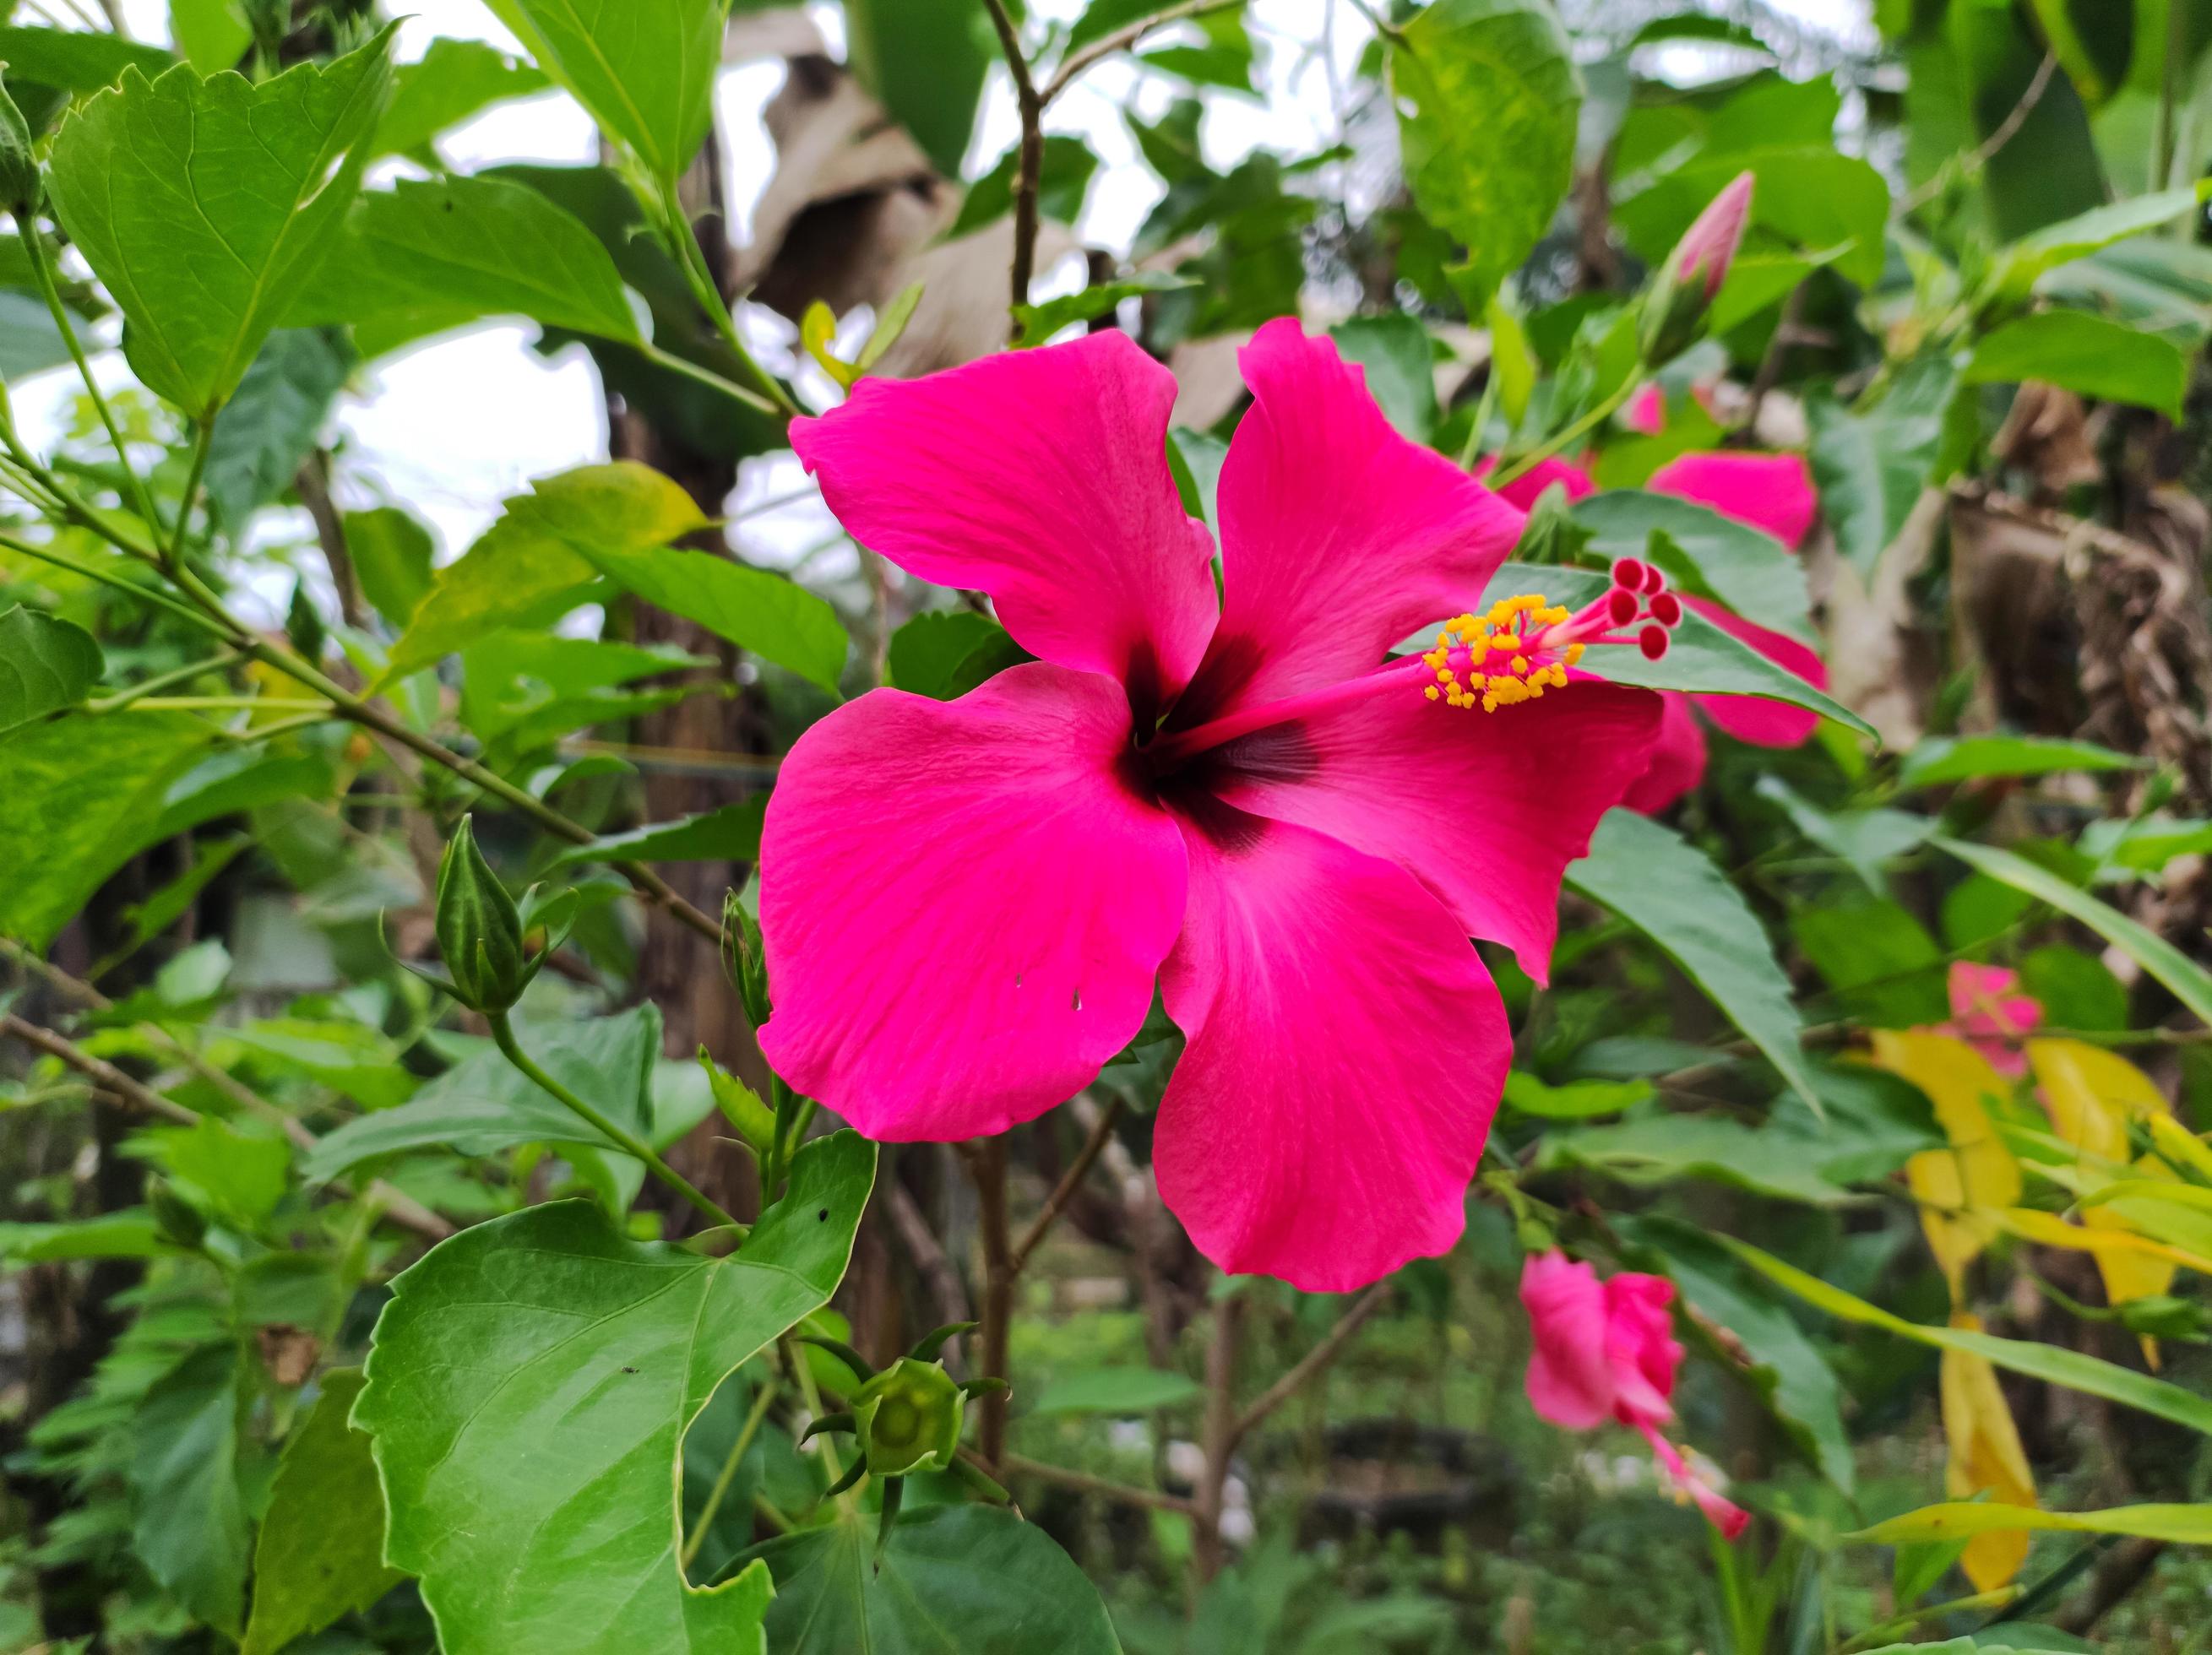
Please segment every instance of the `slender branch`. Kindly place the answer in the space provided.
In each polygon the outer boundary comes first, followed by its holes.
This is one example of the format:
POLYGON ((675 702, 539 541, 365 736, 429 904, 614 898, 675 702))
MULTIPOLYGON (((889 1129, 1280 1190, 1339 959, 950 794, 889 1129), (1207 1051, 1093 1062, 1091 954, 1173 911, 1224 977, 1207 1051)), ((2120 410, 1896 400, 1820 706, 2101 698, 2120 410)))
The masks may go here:
POLYGON ((885 1178, 879 1181, 893 1224, 924 1280, 929 1283, 937 1307, 937 1319, 944 1325, 971 1320, 967 1296, 957 1271, 911 1194, 896 1179, 885 1178))
POLYGON ((30 1022, 12 1014, 0 1014, 0 1032, 52 1057, 137 1110, 186 1125, 196 1125, 202 1118, 195 1112, 157 1093, 111 1064, 88 1052, 57 1032, 30 1022))
MULTIPOLYGON (((183 549, 187 537, 191 512, 198 497, 211 449, 215 419, 210 415, 198 424, 186 480, 179 499, 176 520, 166 555, 166 567, 181 570, 183 549)), ((158 535, 158 524, 152 525, 158 535)))
POLYGON ((1615 391, 1579 419, 1533 450, 1513 459, 1503 461, 1484 482, 1493 492, 1523 476, 1539 464, 1566 449, 1611 416, 1631 396, 1639 382, 1639 375, 1632 372, 1615 391))
POLYGON ((1160 27, 1205 14, 1241 6, 1244 0, 1182 0, 1155 14, 1121 27, 1063 58, 1040 94, 1040 105, 1048 106, 1077 78, 1106 58, 1134 46, 1146 35, 1160 27))
POLYGON ((0 533, 0 547, 70 571, 100 584, 105 585, 167 610, 228 643, 239 641, 233 634, 209 620, 202 612, 157 590, 125 579, 65 555, 28 543, 11 535, 0 533))
POLYGON ((732 1483, 745 1452, 753 1441, 777 1392, 777 1385, 772 1379, 762 1382, 747 1417, 723 1464, 680 1558, 680 1567, 687 1572, 696 1559, 732 1483))
MULTIPOLYGON (((2015 137, 2047 91, 2059 64, 2055 54, 2046 53, 2019 101, 1999 125, 1958 165, 1956 177, 1970 177, 1979 171, 2015 137)), ((1899 203, 1899 216, 1906 216, 1936 198, 1948 184, 1954 172, 1947 166, 1899 203)))
POLYGON ((1195 1500, 1190 1590, 1194 1596, 1218 1572, 1224 1560, 1220 1528, 1230 1468, 1238 1437, 1235 1383, 1245 1306, 1245 1294, 1240 1290, 1228 1293, 1216 1302, 1206 1367, 1206 1398, 1202 1428, 1204 1463, 1195 1500))
POLYGON ((663 1160, 649 1143, 577 1095, 534 1062, 518 1043, 506 1012, 490 1013, 487 1018, 496 1045, 514 1067, 546 1093, 555 1098, 624 1152, 633 1156, 714 1223, 745 1234, 748 1228, 706 1196, 663 1160))
POLYGON ((1010 1272, 1017 1276, 1024 1270, 1030 1257, 1067 1205, 1104 1148, 1122 1109, 1122 1100, 1117 1095, 1111 1098, 1094 1125, 1085 1143, 1046 1201, 1045 1205, 1012 1250, 1009 1263, 1010 1272))
POLYGON ((647 359, 659 367, 704 385, 758 412, 775 418, 788 418, 791 410, 748 390, 685 358, 648 343, 636 347, 647 359))
MULTIPOLYGON (((1006 1456, 1002 1470, 1133 1505, 1190 1517, 1196 1508, 1190 1500, 1165 1492, 1144 1488, 1015 1455, 1006 1456)), ((962 1458, 989 1474, 995 1470, 977 1451, 963 1446, 960 1451, 962 1458)))
MULTIPOLYGON (((985 0, 1013 81, 1021 124, 1018 170, 1013 195, 1014 237, 1010 276, 1010 312, 1026 304, 1034 270, 1036 244, 1039 227, 1039 197, 1043 147, 1042 124, 1043 102, 1022 48, 1017 29, 1003 0, 985 0)), ((1012 324, 1010 337, 1018 335, 1018 323, 1012 324)))
POLYGON ((103 713, 122 710, 136 702, 207 674, 222 670, 240 658, 235 651, 226 650, 217 655, 172 670, 129 687, 111 696, 96 698, 82 704, 87 712, 103 713))
POLYGON ((1236 1419, 1231 1442, 1239 1441, 1308 1382, 1326 1370, 1341 1352, 1348 1342, 1389 1296, 1389 1284, 1384 1282, 1370 1288, 1306 1355, 1242 1412, 1236 1419))

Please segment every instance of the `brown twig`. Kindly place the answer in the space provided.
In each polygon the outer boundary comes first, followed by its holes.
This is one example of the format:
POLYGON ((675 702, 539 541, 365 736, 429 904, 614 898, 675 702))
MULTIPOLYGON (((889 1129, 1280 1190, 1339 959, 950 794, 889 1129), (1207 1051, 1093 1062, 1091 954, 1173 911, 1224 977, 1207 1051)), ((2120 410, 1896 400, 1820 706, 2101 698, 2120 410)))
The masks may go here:
POLYGON ((1242 1291, 1231 1293, 1217 1301, 1206 1367, 1206 1401, 1202 1428, 1204 1464, 1195 1500, 1190 1589, 1194 1594, 1213 1578, 1224 1561, 1220 1528, 1231 1458, 1237 1445, 1239 1422, 1235 1398, 1235 1383, 1244 1306, 1242 1291))
POLYGON ((1124 1484, 1077 1470, 1032 1460, 1018 1455, 1008 1455, 996 1469, 976 1451, 963 1447, 961 1458, 988 1473, 1023 1476, 1127 1503, 1187 1516, 1194 1514, 1195 1507, 1191 1500, 1169 1493, 1124 1484))
POLYGON ((941 1323, 951 1324, 971 1320, 966 1293, 957 1270, 910 1192, 895 1179, 886 1178, 881 1185, 891 1221, 924 1280, 929 1284, 941 1323))
POLYGON ((1384 1302, 1390 1293, 1389 1283, 1380 1282, 1369 1288, 1305 1356, 1236 1417, 1231 1443, 1239 1441, 1309 1381, 1324 1371, 1341 1352, 1347 1343, 1384 1302))
POLYGON ((1043 1207, 1013 1249, 1009 1263, 1011 1273, 1018 1276, 1025 1268, 1029 1258, 1070 1202, 1106 1145, 1123 1106, 1121 1098, 1114 1096, 1099 1113, 1084 1145, 1047 1199, 1043 1207))
MULTIPOLYGON (((1034 268, 1036 242, 1039 227, 1039 196, 1043 146, 1042 125, 1043 102, 1022 49, 1018 31, 1003 0, 985 0, 1014 85, 1021 124, 1018 163, 1013 196, 1014 238, 1010 276, 1010 311, 1026 304, 1034 268)), ((1018 322, 1010 322, 1010 338, 1018 335, 1018 322)))
MULTIPOLYGON (((1967 177, 1980 170, 2015 137, 2046 92, 2058 66, 2056 54, 2046 53, 2019 101, 1999 125, 1960 163, 1959 176, 1967 177)), ((1945 167, 1900 201, 1899 216, 1909 215, 1938 196, 1951 179, 1950 168, 1945 167)))
POLYGON ((1160 27, 1213 11, 1226 9, 1243 4, 1244 0, 1182 0, 1177 3, 1117 29, 1063 58, 1039 96, 1040 106, 1049 106, 1079 76, 1105 58, 1134 45, 1146 35, 1160 27))
POLYGON ((61 1061, 105 1091, 133 1107, 183 1125, 196 1125, 201 1118, 198 1113, 156 1093, 112 1064, 86 1052, 59 1034, 10 1014, 0 1015, 0 1032, 61 1061))

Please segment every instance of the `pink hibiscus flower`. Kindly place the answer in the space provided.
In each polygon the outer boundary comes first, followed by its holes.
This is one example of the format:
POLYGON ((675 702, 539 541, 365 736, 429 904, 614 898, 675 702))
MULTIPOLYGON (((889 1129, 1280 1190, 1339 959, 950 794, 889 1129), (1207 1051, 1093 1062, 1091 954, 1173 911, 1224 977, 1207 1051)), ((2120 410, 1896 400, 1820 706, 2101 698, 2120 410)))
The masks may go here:
POLYGON ((1662 1428, 1674 1419, 1671 1399, 1685 1351, 1671 1331, 1674 1283, 1663 1277, 1624 1271, 1601 1282, 1592 1267, 1553 1252, 1528 1258, 1519 1292, 1531 1324, 1534 1349, 1525 1383, 1531 1406, 1540 1418, 1571 1430, 1589 1430, 1610 1419, 1639 1431, 1679 1494, 1693 1501, 1729 1540, 1738 1537, 1750 1517, 1710 1485, 1665 1435, 1662 1428))
MULTIPOLYGON (((1790 704, 1765 699, 1665 692, 1662 725, 1649 767, 1622 801, 1632 809, 1652 815, 1666 809, 1699 784, 1707 765, 1707 745, 1693 707, 1739 741, 1776 749, 1800 745, 1818 728, 1819 714, 1790 704)), ((1684 454, 1656 471, 1647 485, 1652 491, 1691 500, 1773 536, 1795 550, 1817 519, 1818 500, 1804 463, 1797 455, 1729 452, 1684 454)), ((1795 639, 1745 619, 1708 600, 1686 595, 1680 601, 1735 638, 1819 688, 1827 688, 1825 668, 1815 651, 1795 639)), ((1563 485, 1571 501, 1594 493, 1596 484, 1583 467, 1557 457, 1546 459, 1498 489, 1501 497, 1527 511, 1553 482, 1563 485)), ((1639 430, 1656 430, 1664 415, 1656 385, 1647 387, 1631 405, 1630 424, 1639 430)), ((1486 461, 1476 475, 1486 475, 1492 462, 1486 461)))
POLYGON ((2043 1009, 2036 998, 2018 991, 2018 975, 2009 969, 1960 961, 1950 966, 1948 984, 1953 1018, 1943 1030, 1966 1040, 2001 1075, 2015 1080, 2027 1073, 2028 1063, 2020 1043, 2042 1022, 2043 1009))
POLYGON ((950 1140, 1001 1132, 1073 1094, 1139 1032, 1158 980, 1167 1013, 1188 1037, 1155 1125, 1158 1186, 1202 1251, 1227 1271, 1273 1273, 1309 1290, 1346 1290, 1452 1244, 1510 1057, 1501 1000, 1468 937, 1502 943, 1539 981, 1547 975, 1561 873, 1645 766, 1660 713, 1656 695, 1566 672, 1589 642, 1663 643, 1671 595, 1621 585, 1578 616, 1524 598, 1480 619, 1467 613, 1516 539, 1522 517, 1441 456, 1397 436, 1334 346, 1283 319, 1261 329, 1240 358, 1253 397, 1219 476, 1223 584, 1218 598, 1210 536, 1182 509, 1164 453, 1173 378, 1118 331, 993 357, 914 382, 863 380, 842 408, 792 426, 793 446, 854 537, 925 580, 989 592, 1013 638, 1036 656, 953 703, 876 689, 813 725, 786 760, 764 822, 760 911, 775 1003, 762 1049, 783 1077, 879 1140, 950 1140), (1429 654, 1385 661, 1391 646, 1442 616, 1458 616, 1429 654))

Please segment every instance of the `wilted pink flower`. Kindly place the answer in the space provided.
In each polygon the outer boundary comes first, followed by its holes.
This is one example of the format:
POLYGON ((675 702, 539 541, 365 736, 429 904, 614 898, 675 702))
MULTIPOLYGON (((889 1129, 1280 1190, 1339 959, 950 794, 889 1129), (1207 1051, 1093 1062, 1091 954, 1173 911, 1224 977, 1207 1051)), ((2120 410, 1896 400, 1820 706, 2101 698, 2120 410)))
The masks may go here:
POLYGON ((2043 1009, 2038 1000, 2017 991, 2018 975, 2009 969, 1961 961, 1953 962, 1948 973, 1948 991, 1953 1018, 1947 1028, 1978 1051, 1999 1074, 2011 1079, 2025 1075, 2029 1066, 2020 1043, 2042 1022, 2043 1009))
POLYGON ((1571 1430, 1589 1430, 1610 1419, 1639 1431, 1678 1492, 1693 1502, 1728 1539, 1741 1535, 1750 1517, 1704 1480, 1662 1433, 1674 1417, 1671 1399, 1685 1350, 1674 1337, 1670 1312, 1674 1285, 1664 1277, 1625 1271, 1601 1282, 1592 1267, 1553 1252, 1527 1258, 1520 1291, 1531 1325, 1534 1349, 1525 1383, 1532 1407, 1541 1418, 1571 1430))
POLYGON ((793 444, 855 538, 925 580, 989 592, 1014 640, 1037 656, 951 704, 878 689, 817 723, 786 759, 765 819, 760 907, 775 1006, 761 1045, 781 1076, 876 1138, 948 1140, 1004 1131, 1077 1092, 1139 1030, 1158 986, 1187 1042, 1156 1122, 1153 1155, 1163 1197, 1224 1270, 1276 1274, 1306 1289, 1345 1290, 1452 1244, 1510 1056, 1502 1002, 1468 937, 1503 943, 1540 981, 1547 975, 1561 873, 1646 763, 1658 698, 1566 670, 1592 641, 1664 646, 1666 593, 1622 583, 1576 616, 1527 597, 1480 616, 1467 613, 1517 538, 1522 517, 1442 456, 1398 437, 1333 344, 1284 319, 1261 329, 1240 357, 1253 396, 1218 478, 1224 594, 1217 600, 1209 535, 1183 512, 1164 453, 1174 379, 1120 332, 991 358, 911 383, 864 379, 841 409, 793 423, 793 444), (1391 646, 1442 616, 1456 616, 1432 651, 1388 663, 1391 646))
MULTIPOLYGON (((1621 802, 1647 815, 1663 810, 1698 785, 1707 766, 1707 747, 1692 704, 1737 740, 1767 747, 1795 747, 1809 738, 1820 722, 1817 713, 1789 703, 1759 698, 1664 692, 1666 709, 1648 767, 1621 802)), ((1802 459, 1796 455, 1717 452, 1684 455, 1654 474, 1648 485, 1653 491, 1690 499, 1774 536, 1795 550, 1817 516, 1817 497, 1802 459)), ((1684 596, 1682 603, 1817 688, 1826 688, 1826 670, 1816 652, 1797 640, 1738 616, 1709 600, 1684 596)), ((1582 465, 1551 457, 1499 488, 1501 497, 1526 511, 1553 483, 1563 485, 1571 501, 1592 494, 1595 483, 1582 465)), ((1663 414, 1641 400, 1630 404, 1640 418, 1663 420, 1663 414)), ((1476 473, 1484 476, 1495 462, 1485 460, 1476 473)))

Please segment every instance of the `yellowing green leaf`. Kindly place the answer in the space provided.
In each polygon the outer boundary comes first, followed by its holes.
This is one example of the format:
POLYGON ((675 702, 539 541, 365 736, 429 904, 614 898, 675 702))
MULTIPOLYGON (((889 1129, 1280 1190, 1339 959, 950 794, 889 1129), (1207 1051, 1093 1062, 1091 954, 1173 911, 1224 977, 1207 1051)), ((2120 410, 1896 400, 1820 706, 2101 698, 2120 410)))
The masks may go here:
MULTIPOLYGON (((1991 1501, 2012 1506, 2033 1506, 2036 1502, 2034 1484, 2010 1409, 1997 1383, 1995 1369, 1984 1356, 1964 1350, 1946 1349, 1939 1365, 1942 1412, 1949 1452, 1946 1477, 1948 1493, 1956 1500, 1985 1494, 1991 1501)), ((1978 1591, 1988 1591, 2009 1583, 2018 1574, 2028 1551, 2025 1534, 2000 1530, 1976 1535, 1965 1548, 1960 1564, 1978 1591)), ((1978 1332, 1978 1320, 1962 1315, 1954 1325, 1978 1332)))
POLYGON ((1849 1541, 1877 1544, 1899 1544, 2019 1530, 2141 1536, 2180 1544, 2212 1545, 2212 1504, 2147 1504, 2079 1513, 2057 1512, 1982 1502, 1939 1504, 1912 1511, 1844 1537, 1849 1541))

